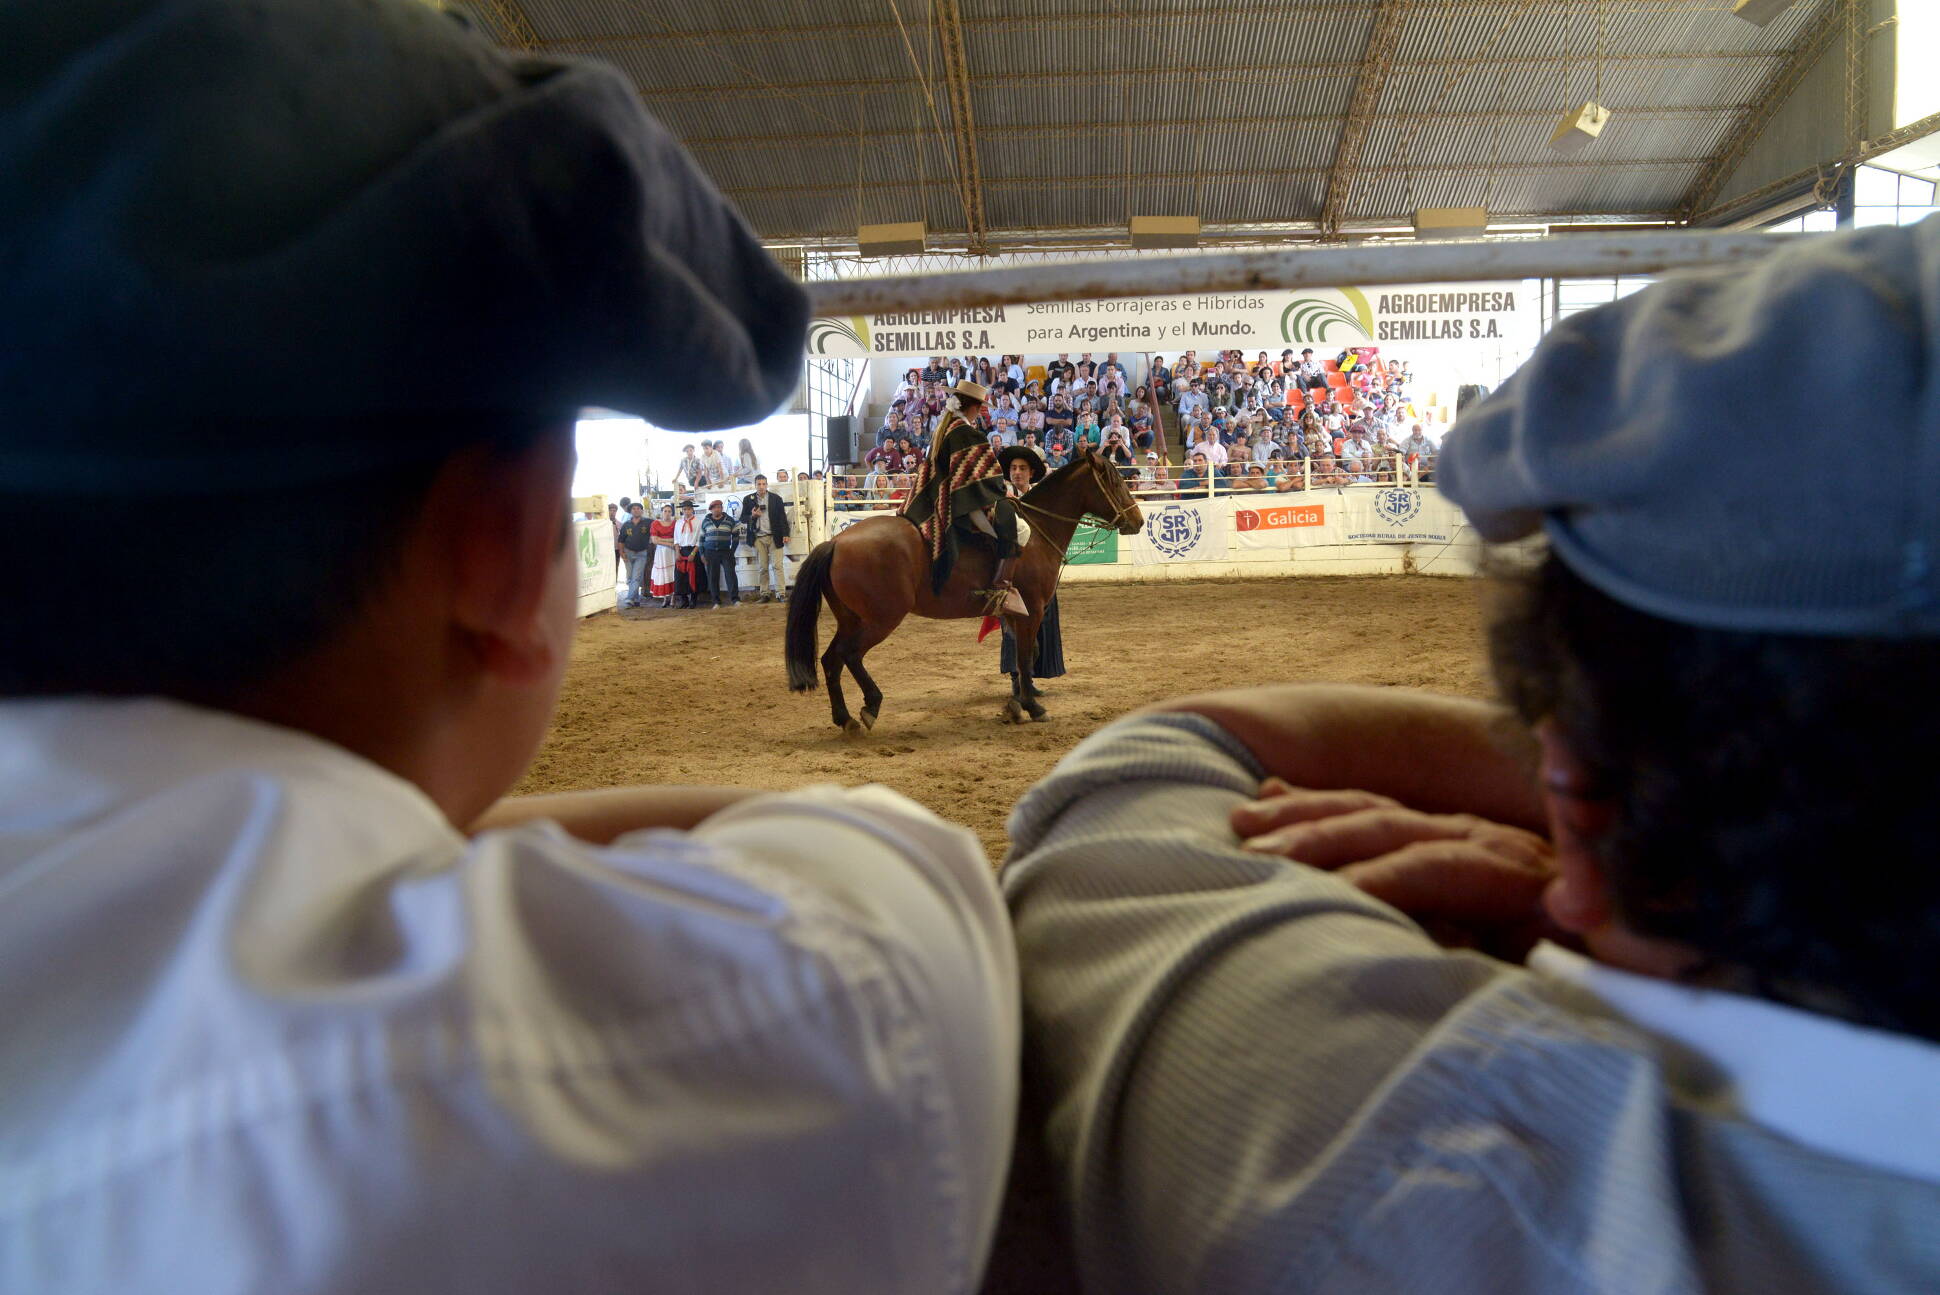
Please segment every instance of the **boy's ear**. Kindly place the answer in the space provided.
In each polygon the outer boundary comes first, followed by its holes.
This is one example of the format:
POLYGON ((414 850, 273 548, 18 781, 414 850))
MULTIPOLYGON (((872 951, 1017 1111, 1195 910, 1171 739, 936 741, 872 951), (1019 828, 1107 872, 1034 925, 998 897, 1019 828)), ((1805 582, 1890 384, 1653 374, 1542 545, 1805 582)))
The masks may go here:
POLYGON ((1540 788, 1549 819, 1558 875, 1544 897, 1551 919, 1571 933, 1584 934, 1608 927, 1613 914, 1608 888, 1596 856, 1596 846, 1613 823, 1615 807, 1595 786, 1589 771, 1551 719, 1543 721, 1535 731, 1541 747, 1540 788))
POLYGON ((526 683, 546 676, 564 647, 553 624, 548 596, 571 533, 567 510, 574 460, 570 426, 511 456, 485 449, 463 453, 440 475, 428 513, 443 523, 443 556, 451 565, 451 620, 486 672, 510 684, 526 683))

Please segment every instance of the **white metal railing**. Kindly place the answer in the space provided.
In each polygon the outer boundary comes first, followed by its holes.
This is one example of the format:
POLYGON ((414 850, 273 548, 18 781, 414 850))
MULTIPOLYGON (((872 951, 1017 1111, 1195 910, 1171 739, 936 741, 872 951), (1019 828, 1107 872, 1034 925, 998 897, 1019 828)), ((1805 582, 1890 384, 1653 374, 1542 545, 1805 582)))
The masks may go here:
POLYGON ((1327 456, 1232 461, 1225 465, 1207 465, 1207 470, 1165 467, 1161 477, 1146 469, 1125 469, 1134 497, 1161 500, 1402 485, 1416 487, 1434 482, 1434 458, 1419 459, 1392 450, 1363 458, 1327 456))

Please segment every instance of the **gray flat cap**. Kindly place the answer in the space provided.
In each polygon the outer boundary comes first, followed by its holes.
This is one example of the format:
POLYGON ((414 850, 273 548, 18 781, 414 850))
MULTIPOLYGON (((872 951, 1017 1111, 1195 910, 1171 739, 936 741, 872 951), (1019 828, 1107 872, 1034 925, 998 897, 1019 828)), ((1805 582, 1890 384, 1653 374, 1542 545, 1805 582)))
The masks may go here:
POLYGON ((1747 267, 1674 276, 1629 297, 1564 320, 1498 392, 1463 413, 1439 460, 1440 485, 1490 541, 1511 540, 1543 528, 1558 556, 1585 580, 1632 608, 1691 625, 1758 632, 1900 638, 1940 634, 1940 221, 1806 237, 1747 267))
POLYGON ((512 55, 416 0, 16 0, 0 9, 0 488, 71 489, 92 478, 159 488, 290 484, 424 453, 463 438, 475 415, 549 418, 600 405, 684 430, 749 424, 771 413, 795 387, 804 350, 807 301, 675 141, 645 114, 625 78, 598 64, 512 55))

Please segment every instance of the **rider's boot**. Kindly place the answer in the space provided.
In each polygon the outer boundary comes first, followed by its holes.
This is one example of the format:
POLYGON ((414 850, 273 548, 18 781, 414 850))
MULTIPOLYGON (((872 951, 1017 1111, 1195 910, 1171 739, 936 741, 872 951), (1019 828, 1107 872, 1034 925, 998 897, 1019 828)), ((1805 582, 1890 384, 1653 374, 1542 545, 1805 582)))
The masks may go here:
POLYGON ((989 614, 994 615, 1001 613, 1022 616, 1028 614, 1028 608, 1010 581, 1009 574, 1017 560, 1016 555, 999 560, 994 573, 989 614))

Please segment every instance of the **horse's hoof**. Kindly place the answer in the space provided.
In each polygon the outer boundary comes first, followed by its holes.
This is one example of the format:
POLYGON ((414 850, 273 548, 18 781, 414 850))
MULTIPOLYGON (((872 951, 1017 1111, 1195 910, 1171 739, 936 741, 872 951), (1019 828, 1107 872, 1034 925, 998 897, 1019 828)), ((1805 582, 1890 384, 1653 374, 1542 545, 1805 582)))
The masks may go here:
POLYGON ((861 721, 855 718, 850 718, 843 726, 844 734, 851 738, 859 738, 865 736, 868 730, 861 721))
POLYGON ((1023 710, 1014 700, 1006 703, 1000 717, 1000 722, 1008 724, 1017 724, 1023 722, 1023 710))
POLYGON ((1045 722, 1048 718, 1048 712, 1043 706, 1033 706, 1028 708, 1031 720, 1034 722, 1045 722))
POLYGON ((859 717, 865 729, 872 729, 878 718, 878 712, 865 708, 860 713, 859 717))

